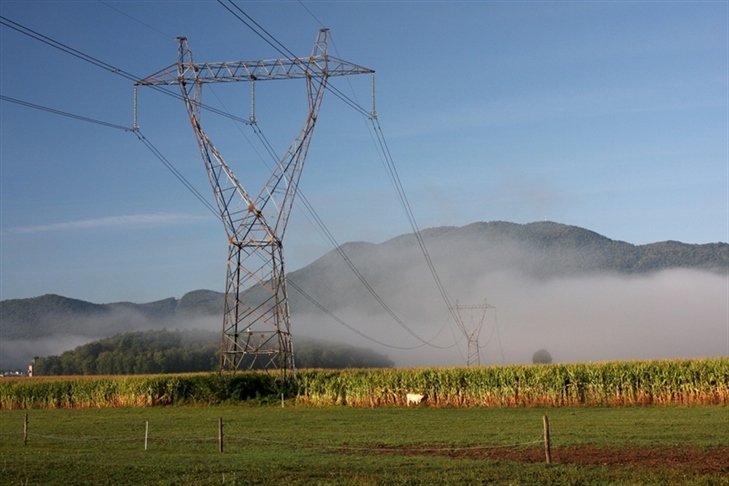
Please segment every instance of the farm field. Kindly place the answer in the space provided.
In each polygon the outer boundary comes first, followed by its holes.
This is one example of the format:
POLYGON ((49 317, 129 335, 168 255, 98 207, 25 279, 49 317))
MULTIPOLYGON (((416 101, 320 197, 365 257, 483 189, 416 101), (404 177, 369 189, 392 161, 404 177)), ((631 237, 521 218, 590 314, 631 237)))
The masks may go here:
POLYGON ((246 401, 275 402, 283 394, 299 405, 373 407, 404 405, 407 393, 423 393, 429 406, 442 407, 624 406, 629 405, 729 405, 729 358, 708 358, 698 359, 537 365, 518 365, 457 368, 352 369, 334 370, 311 369, 297 371, 295 379, 282 382, 279 374, 253 371, 220 374, 214 373, 145 375, 37 377, 30 379, 7 379, 0 382, 0 409, 77 408, 237 403, 246 401))
POLYGON ((369 485, 461 484, 684 484, 729 485, 729 408, 725 405, 685 406, 462 408, 385 406, 373 408, 336 406, 319 407, 296 405, 291 400, 286 406, 238 404, 184 406, 9 410, 0 410, 0 485, 139 484, 153 485, 336 484, 369 485), (543 414, 549 417, 552 447, 552 464, 545 464, 542 421, 543 414), (218 422, 222 417, 224 452, 219 451, 218 422), (27 445, 23 445, 23 423, 28 413, 27 445), (149 434, 145 451, 145 429, 149 434))

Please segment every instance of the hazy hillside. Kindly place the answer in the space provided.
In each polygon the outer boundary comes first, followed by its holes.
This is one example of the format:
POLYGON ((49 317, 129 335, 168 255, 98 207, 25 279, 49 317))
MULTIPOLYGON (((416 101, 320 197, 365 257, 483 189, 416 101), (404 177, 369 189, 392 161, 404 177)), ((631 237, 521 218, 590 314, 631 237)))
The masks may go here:
MULTIPOLYGON (((716 298, 729 270, 729 244, 723 243, 696 245, 671 241, 642 245, 613 240, 583 228, 548 222, 522 224, 492 222, 456 227, 427 228, 422 234, 435 267, 451 298, 464 303, 480 303, 486 298, 502 312, 502 326, 516 332, 518 326, 528 326, 528 334, 518 337, 525 349, 509 361, 528 361, 533 352, 557 337, 549 336, 536 341, 537 330, 574 321, 573 326, 595 325, 598 330, 634 324, 640 315, 644 322, 661 322, 664 327, 688 325, 676 320, 684 310, 674 312, 667 318, 656 309, 667 308, 664 299, 685 301, 683 309, 696 309, 694 317, 709 313, 713 333, 718 333, 716 298), (629 301, 632 314, 613 322, 608 316, 629 301), (585 316, 571 316, 592 300, 592 308, 580 310, 585 316)), ((141 304, 127 302, 96 304, 54 295, 0 301, 0 368, 24 367, 31 357, 58 353, 93 340, 131 331, 154 329, 202 329, 219 333, 224 295, 210 290, 195 290, 181 297, 141 304)), ((341 249, 370 285, 416 331, 426 336, 437 335, 445 347, 451 331, 438 331, 449 316, 413 234, 407 234, 379 244, 360 242, 345 243, 341 249)), ((330 252, 307 266, 289 274, 289 279, 324 307, 364 333, 398 347, 415 348, 422 345, 391 320, 335 250, 330 252)), ((353 340, 360 345, 370 345, 328 317, 292 287, 289 292, 294 336, 322 336, 339 341, 353 340)), ((258 300, 258 288, 249 290, 250 301, 258 300)), ((706 354, 716 354, 712 347, 706 354)))
POLYGON ((206 290, 197 290, 184 295, 181 299, 169 298, 154 302, 139 304, 127 302, 96 304, 57 295, 48 295, 32 298, 0 301, 0 369, 24 368, 32 357, 59 353, 94 340, 127 332, 169 328, 174 329, 192 329, 219 330, 223 304, 223 294, 206 290))
MULTIPOLYGON (((459 295, 470 294, 475 282, 491 274, 506 272, 538 280, 602 274, 629 275, 644 275, 670 269, 691 269, 725 275, 729 269, 729 244, 719 243, 696 245, 671 241, 639 245, 613 240, 586 229, 550 222, 537 222, 524 225, 504 222, 474 223, 463 227, 443 227, 427 229, 422 234, 432 260, 440 276, 459 295)), ((342 249, 369 283, 384 295, 400 297, 394 300, 421 303, 416 295, 434 284, 414 235, 408 234, 377 244, 357 242, 343 245, 342 249)), ((379 304, 369 297, 357 278, 338 254, 333 250, 301 270, 290 273, 289 278, 327 308, 357 307, 362 310, 377 311, 379 304)), ((315 306, 292 290, 291 307, 299 312, 316 312, 315 306)), ((472 296, 479 300, 485 297, 472 296)))
MULTIPOLYGON (((588 361, 729 355, 729 325, 726 312, 729 268, 729 246, 726 242, 698 245, 671 241, 640 245, 614 240, 582 228, 547 222, 524 224, 494 222, 423 230, 428 252, 452 304, 480 305, 487 301, 492 307, 486 313, 473 310, 463 312, 462 319, 472 330, 481 322, 480 344, 483 363, 529 363, 534 352, 545 347, 557 361, 588 361)), ((349 242, 342 247, 347 257, 402 323, 395 320, 364 287, 340 256, 332 251, 301 270, 290 273, 288 279, 353 328, 388 345, 407 349, 390 353, 398 366, 461 365, 465 362, 466 345, 463 333, 456 328, 413 235, 404 235, 379 244, 349 242), (414 329, 420 340, 409 332, 414 329)), ((324 335, 384 350, 328 318, 322 318, 319 309, 292 287, 289 294, 297 331, 311 335, 324 335)))

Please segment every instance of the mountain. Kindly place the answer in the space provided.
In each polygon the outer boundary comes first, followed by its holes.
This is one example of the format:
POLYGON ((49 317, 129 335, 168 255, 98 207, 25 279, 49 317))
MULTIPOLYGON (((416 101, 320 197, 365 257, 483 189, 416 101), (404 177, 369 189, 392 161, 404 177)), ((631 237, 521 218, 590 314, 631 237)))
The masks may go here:
MULTIPOLYGON (((729 272, 729 243, 689 244, 671 241, 640 245, 610 239, 587 229, 551 222, 520 224, 504 222, 480 222, 461 227, 438 227, 422 231, 421 235, 439 278, 460 294, 469 293, 476 282, 486 276, 506 272, 537 280, 606 274, 629 276, 645 275, 671 269, 687 269, 722 274, 729 272)), ((421 302, 417 294, 433 280, 415 235, 406 234, 379 244, 359 242, 343 244, 341 248, 360 273, 379 293, 399 302, 421 302)), ((289 274, 289 279, 326 308, 335 309, 355 305, 364 311, 375 312, 380 304, 368 297, 360 281, 337 252, 332 251, 302 269, 289 274)), ((293 290, 290 294, 292 312, 316 312, 316 306, 293 290)))
POLYGON ((52 294, 31 298, 0 301, 0 369, 23 369, 33 357, 59 353, 94 340, 134 331, 158 330, 167 328, 178 329, 202 328, 208 330, 218 330, 220 326, 224 295, 210 290, 197 290, 184 295, 181 299, 170 298, 143 304, 124 302, 97 304, 52 294))
MULTIPOLYGON (((478 301, 483 300, 482 282, 486 279, 509 281, 514 275, 536 282, 595 275, 644 276, 672 269, 683 269, 725 276, 729 270, 729 243, 691 244, 669 241, 640 245, 610 239, 587 229, 551 222, 520 224, 496 221, 475 223, 461 227, 437 227, 422 231, 421 236, 437 274, 450 295, 478 301)), ((90 341, 126 332, 168 328, 201 328, 218 331, 221 321, 223 294, 209 290, 195 290, 178 299, 170 298, 143 304, 124 302, 97 304, 55 295, 0 301, 0 369, 25 366, 31 357, 58 353, 90 341)), ((352 241, 339 247, 370 287, 400 311, 422 318, 442 303, 416 235, 406 234, 379 244, 352 241)), ((314 336, 321 335, 319 323, 329 318, 322 314, 321 308, 362 317, 360 321, 373 319, 384 314, 382 307, 366 288, 337 251, 331 251, 302 269, 289 273, 291 314, 304 323, 299 329, 314 336), (296 286, 306 292, 306 297, 296 290, 296 286)), ((248 290, 248 300, 255 302, 263 299, 260 288, 248 290)))

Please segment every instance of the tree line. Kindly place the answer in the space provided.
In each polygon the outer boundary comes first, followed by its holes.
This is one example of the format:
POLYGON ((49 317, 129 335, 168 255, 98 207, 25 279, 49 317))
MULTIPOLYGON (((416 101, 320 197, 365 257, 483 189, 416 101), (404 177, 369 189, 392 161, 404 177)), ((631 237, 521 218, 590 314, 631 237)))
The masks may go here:
MULTIPOLYGON (((154 330, 142 332, 129 332, 83 345, 59 355, 33 358, 33 373, 37 376, 64 375, 123 375, 200 372, 217 370, 219 365, 219 334, 205 331, 154 330)), ((354 347, 349 345, 308 340, 303 340, 295 349, 294 358, 297 368, 385 368, 394 366, 393 362, 385 356, 368 349, 354 347)))

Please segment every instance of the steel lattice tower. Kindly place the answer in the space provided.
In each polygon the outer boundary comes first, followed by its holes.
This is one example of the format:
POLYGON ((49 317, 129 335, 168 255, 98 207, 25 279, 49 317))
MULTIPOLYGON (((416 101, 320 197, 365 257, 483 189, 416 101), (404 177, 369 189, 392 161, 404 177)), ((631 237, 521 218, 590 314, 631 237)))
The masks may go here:
POLYGON ((228 251, 220 366, 221 371, 247 368, 280 369, 284 375, 295 371, 282 241, 310 142, 329 77, 369 73, 375 71, 329 56, 327 52, 327 29, 320 29, 311 57, 251 61, 194 63, 186 37, 179 37, 179 57, 177 63, 137 83, 150 86, 179 85, 202 156, 229 242, 228 251), (279 79, 305 79, 309 108, 304 125, 279 162, 257 197, 250 196, 203 130, 201 124, 201 99, 203 83, 253 82, 279 79))
POLYGON ((452 307, 456 312, 467 338, 468 347, 467 362, 467 366, 480 366, 480 355, 479 336, 485 320, 487 309, 494 308, 485 302, 479 305, 461 305, 456 302, 456 305, 452 307), (464 320, 462 311, 469 311, 469 321, 464 320), (480 317, 475 314, 480 311, 480 317))

